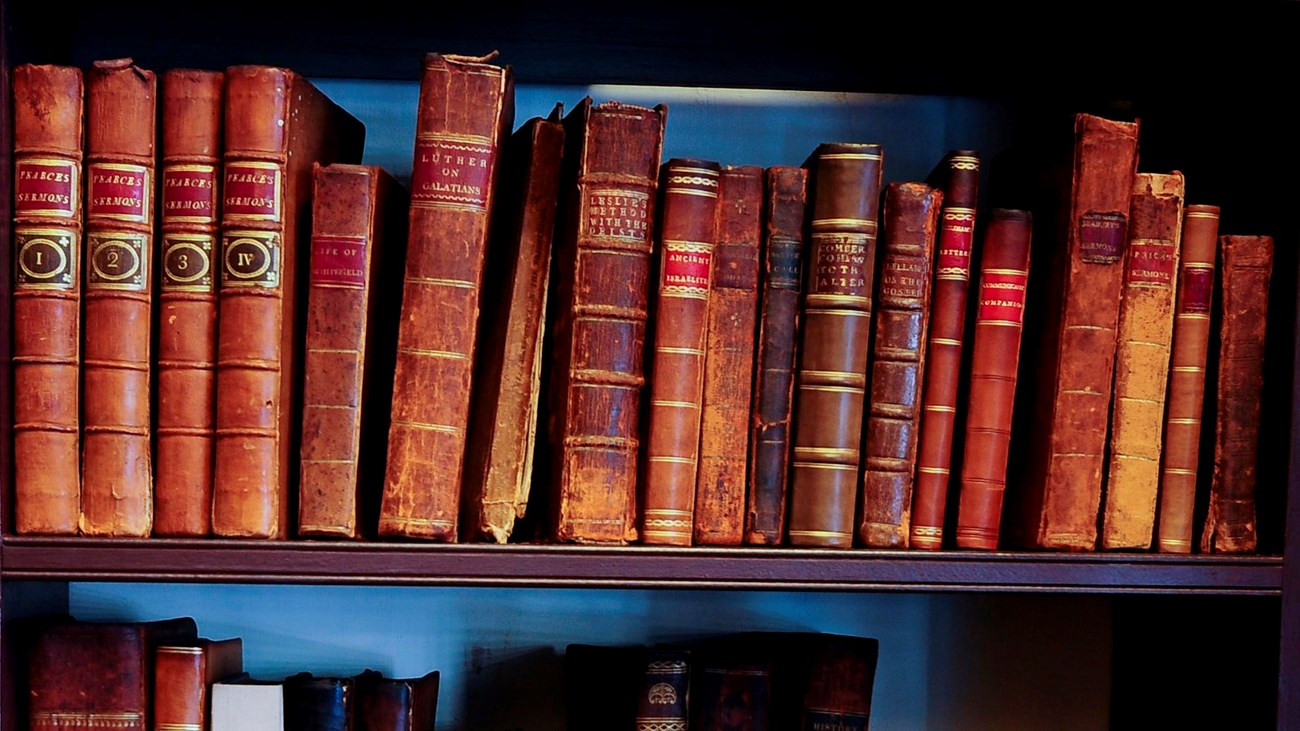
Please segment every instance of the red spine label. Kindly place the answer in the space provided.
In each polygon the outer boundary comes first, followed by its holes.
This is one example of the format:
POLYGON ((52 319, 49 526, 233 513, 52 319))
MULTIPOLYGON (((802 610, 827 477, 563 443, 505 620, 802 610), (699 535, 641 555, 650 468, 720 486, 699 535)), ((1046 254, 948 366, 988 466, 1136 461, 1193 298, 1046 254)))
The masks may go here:
POLYGON ((628 243, 649 244, 650 195, 644 191, 597 188, 586 190, 581 203, 582 238, 611 239, 628 243))
POLYGON ((457 137, 431 135, 417 139, 411 186, 411 204, 421 207, 447 207, 477 211, 486 211, 490 183, 495 157, 494 148, 485 141, 475 141, 457 137))
POLYGON ((78 165, 70 161, 53 158, 29 158, 15 162, 14 171, 14 197, 15 214, 19 216, 45 216, 63 218, 73 218, 77 213, 78 165))
POLYGON ((224 216, 238 220, 280 221, 281 212, 282 176, 279 164, 266 162, 246 161, 226 163, 224 171, 224 199, 223 212, 224 216))
POLYGON ((1084 263, 1107 264, 1118 262, 1122 257, 1127 236, 1127 223, 1125 214, 1111 213, 1086 213, 1080 222, 1079 239, 1079 252, 1084 263))
POLYGON ((707 296, 709 290, 712 254, 710 246, 677 242, 664 242, 664 256, 662 292, 669 296, 674 295, 683 296, 700 295, 707 296))
POLYGON ((103 218, 144 223, 150 221, 149 176, 148 168, 138 165, 107 163, 98 163, 90 165, 88 175, 87 214, 88 218, 103 218))
POLYGON ((1129 242, 1128 259, 1126 269, 1126 284, 1136 287, 1171 289, 1173 282, 1175 248, 1172 241, 1160 239, 1134 239, 1129 242))
POLYGON ((891 254, 885 257, 880 275, 879 298, 882 303, 894 303, 905 304, 917 301, 924 297, 928 278, 927 266, 924 260, 910 255, 891 254))
POLYGON ((874 236, 863 233, 813 233, 812 237, 815 254, 815 275, 812 290, 813 294, 822 294, 869 297, 871 283, 867 278, 867 253, 874 236))
POLYGON ((936 258, 937 272, 937 279, 948 279, 968 281, 970 276, 975 210, 967 208, 951 207, 943 210, 941 227, 936 258))
POLYGON ((179 223, 214 224, 216 220, 216 199, 217 180, 215 167, 210 165, 185 165, 166 165, 162 177, 162 215, 164 223, 179 223))
POLYGON ((1181 279, 1178 293, 1180 300, 1179 314, 1199 314, 1206 315, 1210 313, 1213 289, 1214 271, 1212 267, 1187 265, 1182 270, 1181 279))
POLYGON ((352 288, 362 288, 365 284, 365 264, 366 242, 364 237, 313 235, 311 260, 312 274, 311 284, 342 286, 352 288))
POLYGON ((979 306, 977 324, 994 324, 1019 327, 1023 324, 1025 297, 1028 274, 1026 270, 1000 269, 990 269, 983 272, 981 277, 979 306))

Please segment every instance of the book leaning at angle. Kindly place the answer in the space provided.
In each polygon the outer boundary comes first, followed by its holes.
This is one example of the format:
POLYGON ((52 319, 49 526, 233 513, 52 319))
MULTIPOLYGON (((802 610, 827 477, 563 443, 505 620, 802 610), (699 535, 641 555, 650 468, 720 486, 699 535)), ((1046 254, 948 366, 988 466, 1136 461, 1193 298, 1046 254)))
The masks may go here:
POLYGON ((153 727, 155 731, 199 731, 210 727, 211 709, 211 688, 215 682, 238 675, 243 671, 243 653, 242 640, 238 638, 219 640, 199 638, 182 642, 171 642, 157 646, 155 653, 153 709, 154 716, 153 727))
POLYGON ((378 671, 368 669, 355 677, 355 715, 357 731, 433 731, 435 725, 440 679, 440 671, 434 670, 418 677, 402 678, 388 678, 378 671))

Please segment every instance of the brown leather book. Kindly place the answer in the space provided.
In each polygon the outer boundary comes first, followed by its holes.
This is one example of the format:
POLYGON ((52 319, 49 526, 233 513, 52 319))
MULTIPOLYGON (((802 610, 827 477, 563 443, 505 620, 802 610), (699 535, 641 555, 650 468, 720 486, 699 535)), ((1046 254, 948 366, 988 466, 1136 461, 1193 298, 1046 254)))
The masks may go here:
POLYGON ((908 546, 918 430, 921 416, 921 392, 926 356, 928 314, 935 244, 943 192, 922 183, 891 183, 886 191, 880 279, 876 294, 875 333, 868 414, 865 429, 862 511, 859 539, 867 547, 904 548, 908 546))
POLYGON ((234 66, 226 70, 225 145, 224 151, 221 272, 219 299, 215 462, 212 511, 213 533, 222 537, 287 538, 290 534, 290 485, 296 484, 299 449, 297 436, 301 399, 301 353, 304 329, 313 163, 359 163, 365 134, 362 124, 293 70, 264 66, 234 66))
POLYGON ((564 143, 561 109, 557 107, 551 119, 533 118, 520 127, 505 144, 497 200, 494 204, 481 304, 480 345, 476 361, 469 434, 462 493, 461 540, 508 541, 517 517, 523 516, 529 498, 540 405, 544 326, 549 287, 551 254, 564 143))
POLYGON ((716 162, 688 159, 674 159, 664 163, 662 175, 663 196, 658 239, 660 247, 659 280, 655 306, 654 354, 649 383, 650 401, 644 493, 643 543, 691 546, 701 437, 701 413, 714 254, 718 229, 720 165, 716 162))
POLYGON ((1159 493, 1157 547, 1160 552, 1191 553, 1193 541, 1193 525, 1207 360, 1211 329, 1211 310, 1213 297, 1220 208, 1212 205, 1190 205, 1185 208, 1169 377, 1159 493))
POLYGON ((788 539, 791 544, 848 548, 853 542, 871 315, 883 151, 877 144, 824 143, 810 157, 811 249, 801 327, 801 355, 796 374, 796 395, 788 539))
POLYGON ((153 534, 161 536, 207 536, 211 531, 212 481, 215 407, 217 303, 216 246, 219 218, 224 72, 178 69, 164 72, 161 77, 162 131, 161 135, 160 234, 161 238, 157 365, 156 463, 153 534))
POLYGON ((1005 490, 1029 271, 1033 220, 1029 211, 993 209, 983 236, 977 306, 971 358, 963 456, 955 537, 958 548, 994 550, 998 547, 1005 490))
POLYGON ((13 67, 13 250, 15 273, 12 304, 13 340, 14 525, 18 534, 76 534, 80 510, 80 393, 82 266, 82 169, 84 116, 82 72, 78 68, 27 64, 13 67))
POLYGON ((496 54, 478 58, 430 53, 424 59, 417 116, 416 139, 411 187, 410 236, 406 263, 384 487, 379 520, 379 535, 453 542, 456 538, 482 280, 487 246, 488 218, 494 196, 501 145, 513 128, 514 96, 512 69, 490 63, 496 54))
POLYGON ((1261 401, 1269 287, 1273 260, 1273 240, 1271 236, 1224 235, 1220 237, 1221 303, 1222 320, 1220 324, 1213 480, 1200 548, 1202 553, 1253 553, 1257 547, 1255 491, 1259 448, 1261 401))
POLYGON ((755 361, 745 537, 747 544, 778 545, 784 539, 789 472, 791 424, 799 319, 799 304, 804 278, 805 217, 807 194, 807 170, 801 167, 773 166, 765 172, 761 298, 755 361))
POLYGON ((554 244, 555 316, 546 338, 553 346, 548 409, 554 538, 564 542, 625 543, 637 539, 637 463, 639 450, 640 402, 644 382, 643 355, 649 297, 650 261, 656 193, 667 109, 661 105, 652 109, 615 102, 594 105, 585 97, 565 119, 566 147, 554 244))
POLYGON ((717 235, 709 306, 701 422, 700 460, 696 488, 694 523, 694 543, 702 545, 741 545, 743 537, 746 504, 747 470, 757 317, 759 267, 764 196, 763 167, 723 167, 719 187, 717 235))
POLYGON ((980 155, 974 150, 953 150, 946 155, 936 171, 935 178, 944 195, 934 266, 935 272, 929 320, 915 484, 912 506, 909 547, 936 550, 942 547, 959 393, 959 381, 963 352, 980 168, 980 155))
POLYGON ((1105 549, 1149 549, 1154 532, 1165 399, 1174 316, 1175 279, 1179 258, 1185 184, 1182 174, 1137 173, 1130 208, 1129 242, 1126 257, 1123 299, 1118 329, 1109 459, 1102 515, 1101 547, 1105 549))
POLYGON ((86 267, 83 358, 83 436, 80 532, 86 535, 147 537, 151 533, 153 512, 150 388, 153 281, 153 240, 156 151, 157 87, 155 75, 127 58, 95 62, 87 74, 86 267))
POLYGON ((869 726, 870 712, 873 696, 879 646, 877 639, 830 634, 810 636, 803 651, 806 655, 806 665, 803 669, 804 684, 799 731, 818 731, 822 729, 858 729, 865 731, 869 726))
POLYGON ((359 538, 373 526, 383 463, 396 343, 394 335, 401 292, 395 287, 404 259, 408 206, 407 190, 379 166, 341 164, 317 165, 314 170, 310 264, 305 335, 301 455, 297 531, 299 536, 359 538))
POLYGON ((385 678, 379 671, 367 670, 356 677, 356 698, 355 725, 356 731, 433 731, 435 726, 440 674, 435 670, 417 678, 385 678))
POLYGON ((159 645, 155 651, 153 702, 153 731, 202 731, 211 727, 210 693, 212 685, 219 680, 241 673, 243 669, 242 639, 213 640, 200 638, 183 643, 159 645))
POLYGON ((355 708, 356 682, 353 677, 316 677, 308 672, 300 672, 286 678, 284 682, 284 731, 352 731, 355 727, 355 708))

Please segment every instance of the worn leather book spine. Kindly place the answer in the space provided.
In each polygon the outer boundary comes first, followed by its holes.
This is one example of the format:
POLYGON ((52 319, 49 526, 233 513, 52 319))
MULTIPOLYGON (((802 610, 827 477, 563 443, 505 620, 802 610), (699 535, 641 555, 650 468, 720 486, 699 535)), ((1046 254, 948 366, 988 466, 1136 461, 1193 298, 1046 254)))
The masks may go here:
POLYGON ((530 490, 541 395, 544 326, 561 162, 563 157, 564 132, 557 109, 556 119, 532 118, 506 141, 498 199, 494 204, 481 304, 480 347, 475 372, 462 498, 461 539, 506 542, 513 531, 515 519, 524 515, 530 490))
POLYGON ((355 726, 356 731, 427 731, 435 728, 440 673, 432 671, 418 678, 385 678, 379 671, 367 670, 356 677, 355 726))
POLYGON ((284 539, 290 535, 290 485, 296 483, 301 402, 301 366, 311 215, 312 163, 358 163, 364 144, 364 126, 302 77, 288 69, 263 66, 235 66, 226 70, 225 145, 223 158, 221 279, 219 291, 216 433, 212 516, 214 534, 225 537, 284 539))
POLYGON ((870 638, 836 635, 816 635, 808 639, 808 645, 804 651, 806 659, 799 730, 804 731, 817 731, 821 729, 850 729, 866 731, 869 724, 879 646, 878 640, 870 638))
POLYGON ((1253 553, 1257 547, 1255 491, 1259 448, 1260 416, 1269 286, 1272 268, 1274 243, 1271 236, 1224 235, 1220 237, 1220 265, 1222 283, 1213 479, 1200 548, 1202 553, 1253 553))
POLYGON ((1029 271, 1033 221, 1030 211, 994 209, 990 214, 983 240, 976 316, 973 339, 963 455, 955 535, 956 547, 989 550, 998 549, 1006 484, 1029 271))
POLYGON ((86 263, 83 382, 83 438, 80 531, 85 535, 147 537, 151 533, 153 513, 153 467, 151 443, 151 332, 153 297, 153 242, 156 153, 157 88, 155 75, 127 58, 94 62, 87 76, 86 263))
POLYGON ((876 295, 875 336, 864 453, 862 515, 858 538, 868 547, 905 549, 908 545, 918 430, 921 416, 921 392, 926 357, 927 329, 935 243, 943 192, 922 183, 891 183, 886 192, 880 280, 876 295))
POLYGON ((210 728, 210 691, 214 682, 238 674, 243 670, 242 639, 233 638, 224 640, 200 639, 182 644, 160 644, 155 651, 153 702, 153 731, 203 731, 210 728))
POLYGON ((773 666, 776 661, 770 648, 763 643, 764 632, 750 635, 728 636, 691 645, 691 668, 689 684, 689 710, 691 731, 730 731, 737 728, 746 731, 768 731, 776 728, 772 712, 772 684, 773 666))
POLYGON ((162 132, 161 136, 159 292, 158 307, 156 463, 153 534, 161 536, 207 536, 211 531, 217 311, 217 230, 219 226, 224 72, 178 69, 164 72, 161 77, 162 132))
POLYGON ((1172 344, 1159 493, 1157 547, 1162 552, 1190 554, 1193 544, 1193 525, 1207 360, 1210 339, 1220 208, 1212 205, 1190 205, 1185 208, 1172 344))
POLYGON ((810 225, 810 253, 801 327, 801 354, 797 372, 788 542, 795 545, 849 548, 853 542, 872 305, 879 205, 884 150, 877 144, 824 143, 810 157, 812 210, 810 225))
POLYGON ((311 673, 302 672, 286 678, 284 682, 284 731, 352 731, 355 727, 355 679, 351 677, 313 677, 311 673))
POLYGON ((14 526, 17 533, 76 535, 80 510, 80 400, 82 265, 82 176, 84 121, 84 84, 80 68, 24 64, 12 68, 13 108, 13 239, 14 273, 12 307, 14 526))
POLYGON ((513 129, 514 97, 512 70, 489 62, 494 55, 482 58, 428 54, 423 63, 411 189, 410 234, 404 282, 387 463, 379 521, 379 534, 451 542, 456 541, 482 280, 487 246, 488 216, 494 197, 501 144, 513 129))
POLYGON ((688 698, 691 658, 689 650, 679 649, 650 649, 644 653, 643 673, 640 679, 640 689, 634 726, 634 731, 659 731, 689 728, 689 705, 688 698))
POLYGON ((701 413, 706 355, 706 341, 712 286, 713 258, 717 240, 720 168, 717 162, 675 158, 664 164, 661 227, 657 236, 660 248, 659 279, 655 308, 654 357, 651 370, 649 424, 645 477, 642 540, 646 544, 691 545, 701 437, 701 413))
POLYGON ((1123 299, 1118 329, 1108 473, 1105 486, 1101 539, 1103 549, 1149 549, 1154 532, 1165 399, 1174 316, 1175 276, 1178 267, 1185 182, 1181 174, 1137 173, 1130 210, 1130 233, 1126 257, 1123 299))
POLYGON ((960 375, 964 345, 980 167, 980 155, 974 150, 953 150, 946 155, 940 167, 944 197, 934 264, 935 273, 929 319, 924 382, 909 544, 913 548, 936 550, 942 547, 958 408, 960 375))
POLYGON ((779 545, 784 537, 790 466, 791 424, 799 324, 799 303, 803 285, 806 234, 807 170, 801 167, 775 166, 765 171, 761 296, 754 371, 745 543, 760 545, 779 545))
POLYGON ((555 538, 561 542, 626 543, 637 538, 637 465, 639 449, 640 401, 645 381, 643 358, 648 307, 653 225, 666 107, 647 108, 616 102, 595 105, 586 97, 565 118, 566 147, 554 244, 556 316, 547 336, 552 345, 548 427, 552 478, 551 512, 555 538))

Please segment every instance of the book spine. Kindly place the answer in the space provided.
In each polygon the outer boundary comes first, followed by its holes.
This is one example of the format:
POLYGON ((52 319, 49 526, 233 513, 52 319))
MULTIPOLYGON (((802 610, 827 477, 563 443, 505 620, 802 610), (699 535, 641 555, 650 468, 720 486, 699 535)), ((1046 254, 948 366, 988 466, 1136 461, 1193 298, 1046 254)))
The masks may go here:
POLYGON ((1209 345, 1220 210, 1216 205, 1190 205, 1185 209, 1175 311, 1159 493, 1157 547, 1160 552, 1191 553, 1193 540, 1193 524, 1207 361, 1209 345))
POLYGON ((674 650, 651 650, 646 655, 634 725, 635 731, 683 731, 688 728, 689 720, 688 696, 690 672, 690 657, 688 651, 674 650))
POLYGON ((206 651, 200 646, 164 646, 156 648, 154 669, 153 706, 153 718, 152 727, 154 731, 203 731, 207 726, 206 704, 208 680, 206 651))
POLYGON ((853 731, 867 731, 869 722, 878 652, 878 643, 874 639, 844 636, 814 637, 809 639, 810 646, 803 688, 799 730, 804 731, 818 731, 822 729, 853 731))
POLYGON ((1030 261, 1033 216, 1027 211, 996 209, 991 212, 983 240, 976 317, 972 349, 965 438, 955 537, 958 548, 994 550, 998 547, 1009 454, 1030 261))
POLYGON ((810 227, 811 253, 803 311, 801 359, 796 372, 796 398, 788 539, 791 544, 850 548, 853 538, 872 302, 883 151, 879 145, 826 143, 814 151, 811 183, 812 211, 810 227))
POLYGON ((157 362, 157 454, 153 533, 162 536, 207 536, 211 531, 213 443, 214 439, 217 300, 215 256, 219 215, 224 73, 211 71, 171 70, 162 74, 162 166, 160 192, 160 281, 157 362))
POLYGON ((1220 237, 1222 299, 1213 477, 1208 511, 1201 539, 1201 553, 1252 553, 1257 547, 1255 496, 1268 299, 1273 257, 1273 239, 1269 236, 1226 235, 1220 237))
POLYGON ((456 541, 462 470, 465 453, 480 296, 487 242, 488 217, 496 182, 500 144, 513 127, 513 90, 511 68, 458 57, 430 54, 425 60, 421 83, 412 178, 408 252, 404 281, 386 474, 379 520, 379 534, 443 541, 456 541))
POLYGON ((910 531, 911 505, 927 339, 927 329, 934 250, 943 192, 920 183, 891 183, 886 192, 884 217, 885 235, 877 300, 869 415, 866 422, 860 540, 866 547, 907 548, 910 531))
POLYGON ((150 394, 152 298, 153 292, 153 226, 157 92, 155 74, 134 65, 130 59, 95 62, 87 80, 86 263, 83 384, 84 390, 82 476, 80 531, 86 535, 147 537, 151 531, 153 514, 150 394))
POLYGON ((355 724, 355 681, 352 677, 334 678, 313 678, 307 672, 286 678, 284 685, 284 731, 351 731, 355 724))
POLYGON ((1130 211, 1130 234, 1126 256, 1123 299, 1118 329, 1109 463, 1102 519, 1101 546, 1105 549, 1149 549, 1154 531, 1166 389, 1174 318, 1175 274, 1178 265, 1185 183, 1181 173, 1167 174, 1139 173, 1136 177, 1130 211))
POLYGON ((13 341, 14 527, 19 534, 76 534, 80 508, 80 389, 82 269, 82 172, 84 113, 83 73, 75 67, 20 65, 12 68, 13 106, 13 238, 14 274, 12 307, 13 341))
POLYGON ((808 171, 800 167, 778 166, 767 169, 764 184, 763 275, 755 362, 745 538, 747 544, 774 545, 781 543, 785 530, 789 472, 791 423, 797 346, 799 300, 802 287, 808 171))
POLYGON ((909 545, 914 548, 935 550, 942 547, 946 507, 950 477, 966 319, 980 167, 980 158, 975 151, 959 150, 949 154, 944 161, 946 179, 936 255, 924 383, 909 545))

